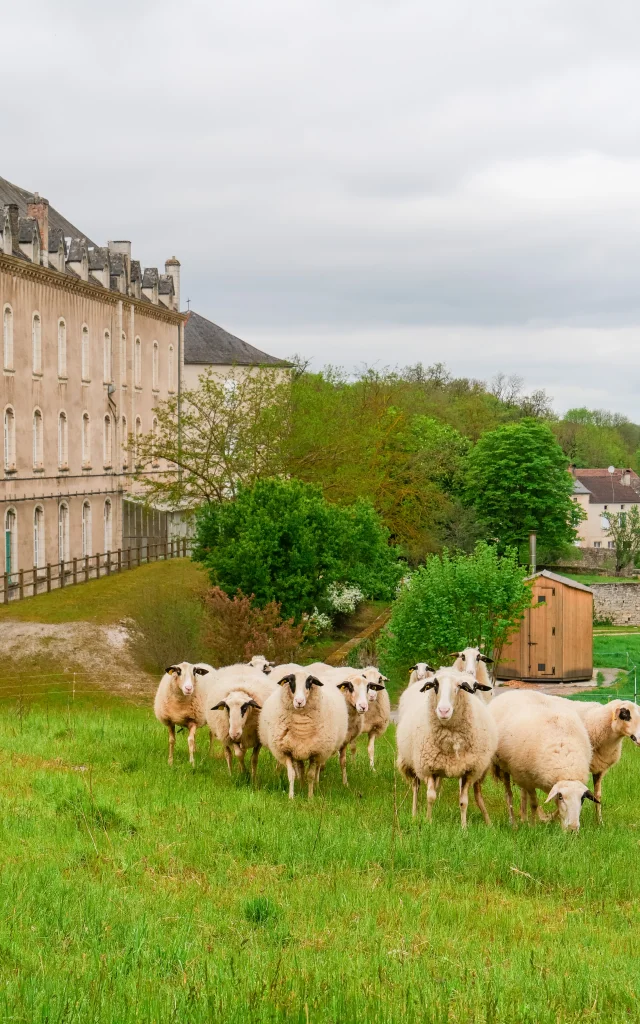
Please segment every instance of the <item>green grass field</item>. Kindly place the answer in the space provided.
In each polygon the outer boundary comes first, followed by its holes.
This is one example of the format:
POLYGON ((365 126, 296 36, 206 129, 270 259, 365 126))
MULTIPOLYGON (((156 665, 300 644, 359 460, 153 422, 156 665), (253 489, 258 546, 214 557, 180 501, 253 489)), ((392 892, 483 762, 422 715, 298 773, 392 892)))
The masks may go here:
POLYGON ((203 731, 196 771, 187 767, 184 735, 179 736, 177 766, 166 766, 166 735, 148 709, 103 699, 99 702, 20 705, 4 700, 0 714, 1 906, 0 923, 0 1020, 33 1024, 247 1021, 323 1024, 331 1022, 557 1022, 637 1020, 640 991, 638 875, 640 832, 640 752, 630 748, 605 783, 605 826, 597 829, 591 805, 585 807, 580 835, 564 836, 555 824, 511 831, 498 787, 488 782, 485 793, 495 827, 486 829, 474 807, 467 835, 459 830, 455 783, 445 784, 432 827, 411 820, 406 787, 394 773, 392 729, 378 745, 378 773, 371 775, 361 750, 347 791, 341 786, 336 762, 329 764, 317 799, 291 802, 269 756, 262 752, 257 791, 237 776, 229 780, 223 761, 206 759, 203 731))
POLYGON ((608 667, 626 669, 635 663, 640 665, 640 633, 630 635, 610 636, 594 635, 593 651, 594 665, 598 667, 608 667))

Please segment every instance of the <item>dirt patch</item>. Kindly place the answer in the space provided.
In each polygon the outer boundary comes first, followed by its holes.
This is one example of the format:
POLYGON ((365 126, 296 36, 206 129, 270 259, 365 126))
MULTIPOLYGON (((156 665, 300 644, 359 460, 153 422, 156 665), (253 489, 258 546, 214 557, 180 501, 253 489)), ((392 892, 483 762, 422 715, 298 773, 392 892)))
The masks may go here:
MULTIPOLYGON (((129 632, 125 623, 115 626, 103 626, 81 621, 57 624, 9 621, 0 623, 0 655, 4 661, 15 666, 20 675, 28 673, 31 665, 33 680, 50 673, 52 678, 74 677, 77 685, 86 683, 129 696, 146 696, 154 691, 157 681, 140 670, 129 652, 129 632)), ((8 686, 13 674, 9 672, 5 679, 8 686)), ((0 680, 0 692, 4 686, 0 680)))

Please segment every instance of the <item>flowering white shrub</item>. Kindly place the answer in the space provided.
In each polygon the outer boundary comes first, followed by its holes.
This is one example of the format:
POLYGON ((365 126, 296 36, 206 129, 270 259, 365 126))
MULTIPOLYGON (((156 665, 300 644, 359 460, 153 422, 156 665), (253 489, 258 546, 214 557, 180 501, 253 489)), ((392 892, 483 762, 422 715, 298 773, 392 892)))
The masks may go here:
POLYGON ((407 589, 410 585, 412 577, 412 574, 405 574, 399 581, 396 587, 396 595, 400 594, 402 590, 407 589))
POLYGON ((364 599, 364 595, 360 589, 356 586, 333 584, 327 589, 326 598, 327 602, 330 608, 337 613, 348 614, 354 612, 356 608, 364 599))
POLYGON ((313 613, 303 616, 305 639, 313 639, 329 632, 332 627, 332 620, 330 616, 321 612, 315 607, 313 613))

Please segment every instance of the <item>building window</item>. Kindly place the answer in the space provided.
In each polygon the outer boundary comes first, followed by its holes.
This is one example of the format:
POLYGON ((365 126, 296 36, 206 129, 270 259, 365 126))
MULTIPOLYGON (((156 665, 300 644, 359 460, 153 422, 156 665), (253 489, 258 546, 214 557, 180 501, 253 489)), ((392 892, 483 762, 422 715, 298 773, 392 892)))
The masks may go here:
POLYGON ((109 331, 104 331, 104 366, 103 379, 105 383, 111 383, 113 378, 112 365, 112 353, 111 336, 109 331))
POLYGON ((141 418, 138 416, 135 421, 134 444, 134 456, 136 465, 139 465, 140 451, 139 452, 140 439, 142 432, 141 418))
POLYGON ((5 572, 10 576, 17 571, 18 567, 17 519, 17 515, 14 508, 9 508, 6 513, 5 518, 5 572))
POLYGON ((82 380, 87 382, 90 381, 90 340, 88 327, 84 324, 82 328, 81 353, 81 368, 82 380))
POLYGON ((156 417, 154 417, 152 423, 152 464, 155 468, 159 465, 159 461, 157 453, 158 427, 158 421, 156 417))
POLYGON ((593 546, 598 549, 601 548, 601 542, 599 541, 594 541, 594 545, 593 546))
POLYGON ((60 412, 58 423, 58 464, 60 469, 64 469, 68 468, 68 426, 67 417, 65 412, 60 412))
POLYGON ((152 366, 152 388, 157 391, 159 387, 159 350, 157 341, 153 341, 152 366))
POLYGON ((108 413, 104 418, 103 453, 103 460, 105 468, 111 467, 112 461, 112 424, 111 417, 108 413))
POLYGON ((35 409, 33 416, 33 469, 41 469, 43 465, 43 417, 40 409, 35 409))
POLYGON ((89 502, 85 501, 82 507, 82 557, 92 556, 92 521, 91 506, 89 502))
POLYGON ((142 387, 142 354, 141 341, 139 337, 136 337, 135 341, 134 356, 134 383, 136 387, 142 387))
POLYGON ((38 506, 34 509, 33 552, 33 563, 35 568, 40 568, 44 567, 46 563, 45 552, 44 511, 42 506, 38 506))
POLYGON ((60 563, 68 561, 69 557, 69 509, 67 503, 62 503, 59 507, 58 554, 60 563))
POLYGON ((16 445, 15 416, 13 408, 7 407, 4 414, 4 465, 5 471, 14 471, 16 467, 16 445))
POLYGON ((3 312, 3 365, 5 370, 14 370, 13 347, 13 312, 11 306, 5 304, 3 312))
POLYGON ((58 323, 58 374, 59 378, 67 378, 67 349, 66 324, 64 320, 60 319, 58 323))
POLYGON ((174 382, 174 346, 169 344, 168 353, 167 373, 168 381, 168 392, 173 393, 175 389, 174 382))
POLYGON ((111 552, 113 546, 112 523, 112 504, 110 499, 106 499, 104 506, 104 548, 105 552, 111 552))
POLYGON ((34 313, 32 319, 32 373, 39 376, 42 372, 42 356, 41 333, 41 319, 39 313, 34 313))
POLYGON ((615 542, 613 541, 608 541, 608 548, 610 549, 614 549, 615 547, 615 542))
POLYGON ((621 510, 624 510, 625 509, 625 505, 623 504, 621 504, 620 507, 621 510))
POLYGON ((120 370, 121 384, 126 384, 127 378, 127 348, 126 335, 123 331, 121 335, 121 365, 120 370))
POLYGON ((82 424, 82 461, 83 467, 90 467, 91 463, 91 446, 90 423, 90 419, 89 415, 86 411, 83 415, 82 424))
POLYGON ((126 416, 123 415, 121 419, 122 441, 122 464, 123 468, 128 468, 128 442, 129 444, 127 421, 126 416))

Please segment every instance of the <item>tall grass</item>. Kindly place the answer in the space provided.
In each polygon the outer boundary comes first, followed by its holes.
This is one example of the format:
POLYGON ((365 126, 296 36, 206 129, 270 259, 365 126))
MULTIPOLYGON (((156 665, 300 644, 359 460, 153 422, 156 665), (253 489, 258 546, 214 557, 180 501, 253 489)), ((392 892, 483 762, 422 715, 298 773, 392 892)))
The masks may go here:
POLYGON ((257 790, 236 775, 229 780, 223 761, 206 759, 203 732, 195 771, 187 766, 184 736, 179 736, 176 767, 166 766, 166 734, 145 707, 76 702, 18 707, 4 702, 0 720, 0 1020, 54 1024, 128 1024, 132 1022, 352 1022, 487 1022, 628 1021, 636 1018, 640 986, 637 966, 640 757, 632 748, 605 781, 605 827, 597 828, 589 805, 579 836, 563 836, 556 825, 510 830, 499 789, 488 782, 487 801, 495 826, 485 829, 474 807, 467 835, 459 830, 455 783, 445 783, 431 826, 411 819, 406 789, 394 772, 392 729, 378 745, 378 771, 370 774, 362 750, 350 772, 350 789, 343 789, 335 762, 328 765, 317 800, 286 800, 286 782, 263 751, 257 790))

